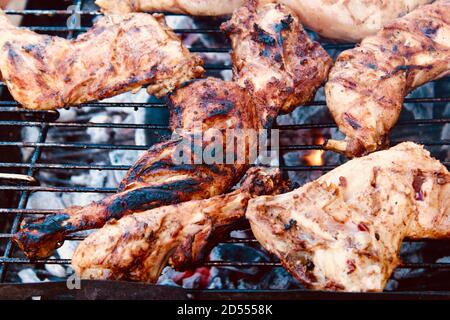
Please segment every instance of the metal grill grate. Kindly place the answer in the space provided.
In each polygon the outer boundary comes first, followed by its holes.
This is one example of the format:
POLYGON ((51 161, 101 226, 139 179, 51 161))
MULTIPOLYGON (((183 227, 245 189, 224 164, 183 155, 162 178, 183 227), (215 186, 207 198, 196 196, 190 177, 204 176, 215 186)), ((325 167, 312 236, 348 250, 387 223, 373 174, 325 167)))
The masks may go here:
MULTIPOLYGON (((48 162, 40 160, 44 150, 57 149, 84 150, 146 150, 149 146, 126 144, 122 145, 48 142, 47 138, 49 131, 57 129, 118 128, 134 130, 168 130, 167 126, 163 125, 130 123, 93 123, 80 120, 65 122, 59 121, 59 111, 31 111, 22 109, 10 98, 0 100, 0 123, 1 131, 21 130, 26 127, 35 127, 40 131, 35 142, 23 141, 19 138, 0 141, 1 150, 10 150, 10 148, 29 149, 33 150, 28 162, 0 162, 0 172, 11 172, 20 173, 32 178, 14 185, 7 184, 0 180, 0 192, 8 192, 19 200, 15 208, 0 208, 0 221, 10 219, 11 225, 7 233, 0 233, 0 244, 4 241, 4 251, 0 250, 0 284, 6 281, 12 265, 23 264, 68 264, 71 260, 63 259, 52 259, 33 261, 21 257, 11 240, 11 235, 18 230, 23 214, 48 214, 56 212, 50 209, 34 210, 27 208, 29 197, 34 192, 98 193, 115 193, 115 188, 49 185, 41 186, 36 182, 38 173, 42 171, 83 170, 124 171, 128 169, 129 165, 116 165, 84 163, 80 157, 80 163, 48 162)), ((72 1, 76 10, 26 10, 20 11, 6 10, 7 15, 67 17, 75 13, 81 15, 84 26, 77 28, 69 28, 65 26, 26 26, 34 31, 62 35, 71 38, 88 29, 95 17, 101 14, 97 11, 83 11, 83 0, 72 1)), ((200 290, 191 292, 196 297, 206 298, 253 297, 262 297, 271 292, 276 296, 280 291, 225 291, 200 290)), ((110 109, 133 108, 165 108, 164 103, 158 101, 145 103, 108 103, 102 102, 89 103, 83 106, 110 109)), ((269 262, 220 261, 206 261, 203 266, 228 267, 257 267, 264 268, 281 266, 276 260, 269 262)), ((442 127, 450 123, 450 118, 439 118, 401 120, 397 127, 442 127)), ((450 165, 448 157, 450 140, 431 138, 423 135, 418 142, 431 148, 436 147, 440 148, 440 159, 446 166, 450 165)), ((450 97, 435 96, 423 98, 408 97, 405 102, 412 105, 426 104, 431 108, 442 108, 450 102, 450 97)), ((333 122, 320 122, 318 123, 301 123, 278 125, 280 131, 336 128, 333 122)), ((324 172, 335 168, 338 164, 326 164, 322 166, 287 165, 280 159, 281 168, 287 171, 298 172, 306 172, 315 171, 324 172)), ((432 270, 441 269, 450 269, 450 263, 421 263, 405 262, 399 268, 424 269, 432 270)), ((281 150, 285 152, 320 150, 322 145, 305 143, 297 145, 282 145, 281 150)), ((225 45, 215 48, 194 46, 190 51, 202 53, 229 53, 229 46, 225 45)), ((207 34, 220 34, 219 28, 181 29, 174 30, 180 34, 202 33, 207 34)), ((205 67, 208 73, 232 69, 229 64, 210 64, 205 67)), ((238 243, 248 245, 257 245, 256 239, 250 238, 244 239, 230 238, 226 243, 238 243)), ((349 45, 324 43, 325 47, 334 52, 352 47, 349 45)), ((313 101, 308 107, 326 108, 325 101, 313 101)), ((299 291, 281 291, 284 297, 295 296, 299 291)), ((450 298, 450 281, 447 282, 446 291, 439 293, 450 298)), ((432 293, 426 291, 420 292, 406 292, 410 295, 426 295, 432 293)), ((302 291, 303 298, 317 293, 302 291)), ((450 78, 437 80, 436 83, 448 83, 450 78)), ((81 240, 81 238, 73 235, 70 240, 81 240)), ((402 141, 402 139, 393 140, 394 144, 402 141)), ((443 243, 436 241, 424 241, 426 242, 443 243)), ((450 245, 448 253, 450 257, 450 245)))

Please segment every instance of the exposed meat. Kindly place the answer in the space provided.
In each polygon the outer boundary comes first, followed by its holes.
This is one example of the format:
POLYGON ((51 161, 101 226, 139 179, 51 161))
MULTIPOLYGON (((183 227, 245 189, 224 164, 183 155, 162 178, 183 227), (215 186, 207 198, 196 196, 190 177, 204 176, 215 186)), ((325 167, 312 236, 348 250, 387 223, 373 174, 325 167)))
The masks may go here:
POLYGON ((284 190, 285 186, 278 169, 270 169, 252 168, 248 172, 241 187, 236 191, 204 200, 194 200, 175 205, 162 207, 151 210, 133 214, 110 222, 101 229, 92 234, 79 245, 72 260, 72 267, 81 278, 96 279, 134 280, 155 283, 170 257, 172 266, 178 269, 191 268, 204 259, 211 248, 226 235, 228 230, 243 220, 249 199, 258 195, 277 194, 284 190))
POLYGON ((29 30, 20 29, 12 25, 4 15, 0 13, 0 72, 13 97, 25 108, 34 109, 54 109, 106 98, 147 85, 147 92, 157 96, 162 96, 185 82, 203 74, 202 60, 199 56, 191 54, 182 44, 180 40, 166 25, 162 15, 152 15, 141 13, 103 17, 86 33, 73 40, 38 34, 29 30))
POLYGON ((288 113, 297 107, 310 101, 314 96, 318 88, 326 80, 333 61, 319 43, 312 41, 304 30, 297 16, 287 7, 275 4, 269 4, 258 7, 258 1, 248 1, 247 6, 236 10, 231 20, 222 25, 222 30, 228 34, 232 42, 233 51, 232 56, 233 62, 234 80, 252 92, 252 97, 257 109, 257 114, 264 118, 272 119, 280 113, 288 113))
POLYGON ((405 95, 425 83, 449 74, 450 70, 450 1, 444 0, 419 8, 402 18, 396 20, 387 26, 375 36, 366 38, 359 47, 343 52, 338 58, 336 64, 332 70, 325 88, 328 106, 340 129, 347 137, 345 141, 329 140, 326 148, 343 153, 350 157, 360 156, 387 146, 387 136, 397 121, 403 105, 405 95))
POLYGON ((164 0, 96 0, 96 4, 104 11, 108 13, 114 13, 118 14, 126 12, 159 11, 178 13, 182 13, 201 16, 215 16, 231 14, 236 8, 238 8, 244 4, 244 0, 164 0))
MULTIPOLYGON (((321 35, 332 39, 356 42, 379 31, 383 26, 396 18, 406 14, 420 5, 429 3, 434 0, 311 0, 264 0, 264 2, 275 2, 283 4, 289 7, 298 15, 305 26, 321 35)), ((219 15, 230 14, 245 3, 245 0, 156 0, 97 0, 96 2, 104 11, 116 13, 139 11, 158 11, 182 13, 193 15, 219 15)))
POLYGON ((259 197, 249 203, 246 215, 250 222, 255 236, 264 247, 278 256, 285 267, 307 287, 323 290, 354 291, 382 291, 388 279, 399 263, 400 245, 405 238, 450 238, 450 175, 447 169, 420 146, 413 143, 403 143, 391 149, 377 152, 365 157, 352 160, 316 180, 292 192, 272 197, 259 197))
MULTIPOLYGON (((242 23, 253 25, 269 34, 277 34, 269 55, 265 57, 250 55, 246 63, 250 66, 257 64, 271 66, 265 73, 272 76, 256 92, 248 74, 239 70, 235 77, 238 82, 228 82, 211 78, 192 82, 186 86, 177 90, 169 99, 172 130, 181 129, 180 136, 154 146, 142 156, 128 173, 120 188, 119 193, 85 207, 74 207, 42 219, 26 221, 19 233, 15 235, 15 240, 28 257, 47 257, 63 240, 65 235, 76 231, 100 227, 112 218, 118 219, 124 215, 149 209, 190 200, 207 198, 224 193, 240 180, 249 166, 249 151, 257 149, 256 141, 250 138, 246 146, 236 147, 232 152, 233 159, 240 159, 232 164, 208 163, 204 161, 185 161, 179 158, 181 149, 183 155, 196 156, 190 143, 183 142, 195 140, 195 135, 202 131, 204 135, 219 130, 224 138, 224 144, 227 139, 227 129, 259 129, 265 127, 270 127, 282 107, 289 104, 285 101, 291 97, 284 92, 285 88, 274 85, 284 83, 291 85, 290 90, 303 96, 303 89, 309 94, 325 80, 326 72, 316 72, 324 78, 313 82, 302 81, 301 78, 309 79, 312 72, 307 69, 299 69, 300 74, 295 74, 296 81, 285 79, 292 74, 276 72, 276 68, 291 70, 284 62, 293 59, 289 56, 298 49, 303 55, 296 55, 297 59, 308 61, 312 69, 328 67, 319 63, 324 60, 324 50, 314 43, 304 52, 305 44, 292 41, 299 38, 306 41, 307 37, 296 34, 305 32, 299 27, 293 13, 280 6, 270 5, 257 10, 255 2, 248 9, 259 14, 244 14, 242 23), (281 56, 281 62, 273 65, 273 55, 277 51, 281 56), (247 79, 248 88, 240 85, 240 74, 247 79), (271 19, 265 24, 258 19, 260 14, 271 19), (278 29, 284 21, 290 21, 289 28, 278 29)), ((233 60, 242 64, 243 58, 238 55, 248 52, 237 47, 241 46, 265 48, 265 44, 260 42, 258 38, 248 35, 241 38, 241 42, 233 41, 234 51, 233 60)), ((239 26, 235 25, 236 31, 226 29, 234 37, 234 32, 239 33, 239 26)), ((238 20, 235 16, 232 24, 236 24, 238 20)))

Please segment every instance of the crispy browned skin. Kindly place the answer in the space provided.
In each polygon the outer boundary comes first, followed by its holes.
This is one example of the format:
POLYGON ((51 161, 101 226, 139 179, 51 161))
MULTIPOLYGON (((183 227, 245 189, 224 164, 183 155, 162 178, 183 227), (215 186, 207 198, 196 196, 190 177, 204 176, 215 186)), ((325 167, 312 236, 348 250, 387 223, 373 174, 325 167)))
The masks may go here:
MULTIPOLYGON (((276 2, 288 6, 298 15, 305 26, 325 37, 340 40, 355 42, 374 34, 386 24, 396 18, 404 15, 420 5, 432 2, 432 0, 316 0, 263 0, 267 2, 276 2)), ((127 12, 150 11, 159 11, 181 13, 193 15, 219 15, 230 14, 244 4, 246 0, 97 0, 96 3, 105 11, 120 14, 127 12)))
POLYGON ((359 47, 344 52, 338 57, 325 88, 328 106, 340 129, 347 137, 345 141, 330 140, 325 146, 329 149, 343 153, 350 157, 360 156, 387 146, 387 136, 397 121, 402 108, 405 96, 414 89, 425 83, 449 74, 450 68, 450 1, 445 0, 421 7, 388 25, 374 37, 366 38, 359 47))
POLYGON ((176 91, 170 98, 169 103, 172 129, 184 129, 180 133, 180 137, 154 145, 146 152, 141 157, 129 171, 121 184, 118 193, 84 207, 72 207, 47 217, 26 221, 14 239, 29 258, 49 256, 55 248, 61 244, 65 235, 77 231, 102 227, 109 219, 118 219, 124 215, 153 208, 195 199, 203 199, 223 193, 237 183, 248 168, 248 164, 237 165, 184 163, 177 157, 180 151, 191 152, 191 147, 184 144, 184 139, 191 139, 195 123, 202 123, 205 131, 209 128, 221 130, 230 129, 244 129, 255 128, 252 109, 244 90, 235 83, 212 78, 195 81, 189 85, 176 91))
POLYGON ((317 42, 312 41, 304 30, 297 16, 285 6, 274 4, 259 6, 257 1, 249 1, 248 5, 235 11, 231 20, 222 26, 222 30, 231 36, 233 51, 232 56, 235 81, 250 90, 260 116, 267 119, 277 116, 279 112, 284 113, 291 112, 294 108, 309 102, 314 96, 317 90, 326 79, 333 62, 331 58, 317 42))
POLYGON ((377 152, 365 157, 352 160, 318 179, 292 192, 274 197, 260 197, 250 202, 246 216, 250 220, 253 232, 260 243, 267 249, 277 255, 288 270, 308 287, 321 290, 356 291, 382 291, 393 270, 399 265, 400 246, 404 238, 450 238, 450 175, 447 169, 420 146, 413 143, 404 143, 388 150, 377 152))
MULTIPOLYGON (((197 128, 196 123, 201 123, 201 130, 205 133, 212 129, 221 130, 226 142, 226 129, 259 129, 265 127, 270 127, 282 106, 286 106, 291 96, 280 83, 290 84, 290 89, 302 95, 302 87, 309 94, 314 90, 313 85, 306 80, 293 81, 290 77, 300 79, 302 74, 289 74, 278 70, 288 68, 284 62, 279 62, 271 67, 275 55, 280 55, 282 61, 291 61, 293 52, 291 40, 297 38, 307 41, 306 35, 298 35, 304 33, 290 11, 280 6, 271 5, 256 12, 256 2, 252 1, 245 13, 243 23, 266 29, 272 34, 277 30, 275 44, 268 49, 265 37, 247 35, 241 38, 241 42, 233 41, 235 52, 232 59, 244 67, 240 54, 248 54, 238 46, 254 47, 270 51, 266 58, 252 53, 246 62, 249 66, 261 65, 270 66, 265 75, 266 80, 257 82, 261 85, 256 91, 249 73, 236 69, 235 82, 227 82, 212 78, 196 81, 176 91, 169 99, 172 129, 182 129, 181 137, 191 139, 197 128), (260 20, 259 15, 267 17, 267 24, 260 20), (241 83, 240 78, 241 74, 246 80, 241 83), (280 25, 284 26, 281 31, 277 29, 280 25)), ((15 239, 21 249, 31 258, 48 256, 63 240, 65 235, 81 230, 101 227, 108 220, 135 212, 194 199, 208 198, 225 192, 240 180, 249 166, 249 149, 256 149, 255 141, 248 141, 250 146, 244 151, 235 148, 234 154, 239 151, 244 154, 246 161, 233 164, 187 164, 173 163, 179 153, 181 139, 173 139, 154 146, 142 156, 128 173, 120 187, 120 193, 88 206, 70 208, 58 214, 49 216, 44 219, 33 219, 25 223, 15 239)), ((324 50, 317 45, 309 43, 314 48, 295 55, 296 59, 305 60, 314 68, 328 68, 320 63, 324 58, 324 50)), ((234 32, 228 24, 226 29, 235 40, 235 33, 240 34, 240 28, 236 25, 238 17, 233 17, 234 32)), ((311 75, 307 69, 298 69, 307 80, 311 75)), ((317 89, 326 76, 326 72, 317 72, 323 76, 322 81, 314 80, 317 89)), ((305 48, 303 43, 298 45, 299 50, 305 48)), ((184 153, 192 153, 188 146, 184 153)), ((253 77, 260 77, 255 72, 253 77)))
POLYGON ((252 168, 248 172, 241 187, 234 192, 204 200, 194 200, 175 205, 162 207, 151 210, 133 214, 116 221, 112 221, 83 241, 78 247, 72 260, 72 267, 81 278, 95 279, 134 280, 155 283, 170 257, 171 263, 177 270, 193 267, 197 263, 202 261, 211 247, 226 236, 228 230, 243 220, 248 202, 251 198, 260 195, 273 195, 278 194, 286 189, 279 170, 273 169, 252 168))
POLYGON ((180 39, 166 26, 163 15, 154 16, 143 13, 103 17, 86 33, 73 40, 38 34, 29 30, 19 29, 12 25, 4 15, 0 13, 0 72, 12 95, 23 107, 31 109, 54 109, 106 98, 147 85, 149 94, 162 96, 184 82, 203 75, 202 58, 192 54, 182 45, 180 39))

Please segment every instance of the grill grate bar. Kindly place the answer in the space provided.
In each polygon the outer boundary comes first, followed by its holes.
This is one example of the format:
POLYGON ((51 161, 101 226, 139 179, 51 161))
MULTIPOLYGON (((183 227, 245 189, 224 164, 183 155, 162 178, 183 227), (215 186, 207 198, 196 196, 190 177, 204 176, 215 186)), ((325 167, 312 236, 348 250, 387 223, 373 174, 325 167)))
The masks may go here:
MULTIPOLYGON (((285 130, 297 130, 304 129, 327 128, 337 128, 336 124, 332 123, 324 123, 322 124, 305 124, 283 125, 279 125, 275 126, 276 129, 285 130)), ((450 118, 446 119, 445 118, 441 119, 427 119, 400 121, 396 124, 397 126, 418 125, 444 125, 450 122, 450 118)), ((1 126, 1 121, 0 124, 1 126)))
MULTIPOLYGON (((20 29, 36 31, 37 32, 84 32, 88 31, 91 27, 80 27, 72 28, 68 27, 48 26, 29 26, 25 27, 20 27, 20 29)), ((215 29, 183 29, 172 29, 175 33, 180 34, 222 34, 221 30, 215 29)))
MULTIPOLYGON (((36 147, 32 155, 29 167, 27 173, 29 176, 34 177, 36 170, 33 165, 36 164, 40 157, 42 150, 40 147, 36 147)), ((20 200, 18 205, 18 209, 23 209, 26 207, 30 193, 30 192, 22 188, 22 189, 17 191, 21 192, 20 200)), ((43 123, 39 134, 38 141, 42 142, 46 140, 47 135, 48 131, 48 126, 43 123)), ((20 223, 22 216, 19 214, 14 217, 13 223, 11 229, 11 233, 15 233, 18 231, 20 223)), ((4 282, 6 278, 7 269, 7 265, 1 263, 0 268, 0 283, 4 282)), ((13 249, 13 244, 12 239, 9 239, 4 252, 4 257, 8 257, 12 253, 13 249)))
MULTIPOLYGON (((149 146, 143 145, 119 145, 103 144, 81 143, 49 143, 27 142, 5 141, 0 141, 0 147, 10 147, 12 146, 26 148, 38 147, 49 148, 90 149, 113 150, 147 150, 149 146)), ((286 151, 318 150, 323 150, 323 145, 312 144, 310 145, 298 145, 280 146, 277 150, 286 151)), ((422 145, 431 146, 439 146, 450 145, 450 140, 446 139, 438 141, 418 141, 408 140, 422 145)), ((395 145, 404 142, 404 140, 393 140, 390 144, 395 145)))
POLYGON ((2 11, 5 12, 3 13, 10 15, 20 15, 24 16, 28 15, 41 16, 47 16, 70 15, 75 14, 82 15, 86 15, 91 16, 102 15, 102 13, 98 11, 93 11, 71 10, 30 10, 32 9, 18 10, 7 9, 2 11))
MULTIPOLYGON (((134 103, 120 103, 98 102, 89 102, 75 107, 79 108, 88 107, 97 107, 120 108, 144 108, 148 107, 159 108, 164 108, 168 106, 164 103, 158 102, 134 103)), ((425 98, 406 98, 404 102, 407 103, 417 104, 430 103, 446 103, 450 102, 450 97, 427 97, 425 98)), ((230 66, 222 65, 216 65, 209 64, 205 65, 205 69, 210 70, 227 70, 233 68, 230 66)), ((19 102, 13 101, 0 101, 0 108, 5 107, 9 107, 20 106, 19 102)), ((326 106, 326 101, 322 100, 310 102, 301 107, 316 106, 326 106)), ((29 112, 51 112, 53 113, 58 111, 52 110, 30 110, 19 108, 18 107, 17 111, 29 112)), ((0 85, 5 85, 2 81, 0 85)), ((450 81, 450 78, 447 80, 450 81)))
MULTIPOLYGON (((11 191, 18 191, 41 192, 56 192, 87 193, 113 193, 117 191, 117 188, 88 187, 80 186, 65 187, 43 186, 14 186, 0 185, 0 190, 11 191)), ((277 168, 287 171, 328 171, 333 169, 337 167, 337 166, 321 166, 317 167, 301 166, 278 166, 277 168)), ((445 166, 450 167, 450 162, 442 162, 445 166)), ((36 169, 39 169, 39 166, 31 166, 36 169)), ((97 167, 92 167, 96 170, 102 170, 97 167)), ((125 168, 121 167, 120 169, 118 168, 117 170, 124 170, 125 168)), ((72 169, 69 165, 66 169, 72 169)), ((60 169, 64 169, 61 166, 60 169)))
MULTIPOLYGON (((27 171, 27 176, 34 177, 37 170, 34 166, 39 160, 42 152, 42 148, 40 146, 36 146, 32 154, 30 161, 30 165, 27 171)), ((19 190, 20 194, 20 198, 17 209, 25 209, 27 205, 29 197, 31 193, 30 191, 22 189, 23 190, 19 190)), ((45 123, 41 123, 38 137, 37 141, 40 143, 45 143, 49 129, 49 125, 45 123)), ((16 233, 19 229, 22 216, 23 215, 17 214, 14 218, 12 225, 10 229, 12 234, 16 233)), ((0 263, 0 284, 5 282, 8 271, 9 264, 0 263)), ((4 257, 7 258, 13 253, 15 247, 13 242, 11 238, 9 238, 4 251, 4 257)), ((75 6, 75 8, 81 8, 82 2, 84 0, 74 0, 73 3, 75 6)), ((70 39, 74 37, 74 32, 69 32, 66 38, 70 39)))
MULTIPOLYGON (((43 163, 37 164, 34 167, 38 169, 44 169, 67 170, 127 170, 132 166, 124 165, 103 165, 81 164, 62 164, 43 163)), ((337 165, 331 165, 327 166, 279 166, 276 167, 286 171, 328 171, 333 169, 337 167, 337 165)), ((26 163, 0 163, 0 168, 10 167, 19 168, 28 168, 30 165, 26 163)), ((449 166, 450 162, 448 162, 443 164, 449 166)))
MULTIPOLYGON (((261 246, 259 242, 254 238, 234 238, 221 241, 217 244, 244 244, 261 246)), ((433 243, 445 241, 440 239, 406 239, 403 243, 433 243)), ((80 241, 85 240, 87 236, 82 235, 78 235, 69 235, 64 237, 64 240, 73 241, 80 241)), ((5 239, 12 238, 15 234, 0 233, 0 239, 5 239)), ((58 213, 58 210, 54 210, 53 213, 58 213)), ((21 214, 25 214, 24 212, 21 214)))
POLYGON ((113 193, 117 191, 117 188, 85 187, 81 186, 65 187, 56 187, 34 186, 9 186, 1 185, 0 190, 11 191, 17 191, 40 192, 68 192, 91 193, 113 193))
MULTIPOLYGON (((56 192, 87 193, 111 193, 116 192, 116 188, 106 188, 98 187, 96 188, 80 186, 66 187, 42 186, 16 186, 0 185, 0 190, 9 191, 18 191, 41 192, 56 192)), ((13 165, 11 166, 14 167, 40 169, 49 169, 72 170, 111 170, 124 171, 129 169, 129 166, 97 165, 63 165, 41 164, 37 165, 21 164, 13 165)), ((322 171, 324 172, 332 170, 339 165, 331 165, 329 166, 317 166, 313 167, 309 166, 279 166, 277 167, 285 171, 322 171)), ((450 167, 450 162, 443 162, 444 166, 450 167)), ((3 164, 1 167, 5 167, 3 164)))
MULTIPOLYGON (((255 267, 282 267, 281 263, 276 261, 264 262, 252 262, 230 261, 208 261, 203 263, 204 266, 215 267, 238 267, 242 268, 255 267)), ((12 258, 0 257, 0 263, 7 264, 65 264, 69 265, 72 261, 69 259, 40 259, 32 260, 25 258, 12 258)), ((403 263, 397 268, 418 269, 450 269, 450 263, 403 263)))
MULTIPOLYGON (((48 122, 47 124, 52 127, 90 128, 117 128, 140 129, 167 130, 171 129, 167 126, 163 125, 145 124, 112 123, 96 123, 88 122, 84 123, 70 122, 48 122)), ((276 125, 275 128, 281 130, 295 130, 304 129, 327 128, 335 128, 338 126, 334 123, 320 123, 316 124, 305 124, 283 125, 276 125)), ((450 122, 450 118, 439 118, 435 119, 423 119, 399 121, 396 126, 417 125, 444 125, 450 122)), ((0 126, 19 126, 38 127, 42 125, 42 122, 32 121, 0 121, 0 126)))

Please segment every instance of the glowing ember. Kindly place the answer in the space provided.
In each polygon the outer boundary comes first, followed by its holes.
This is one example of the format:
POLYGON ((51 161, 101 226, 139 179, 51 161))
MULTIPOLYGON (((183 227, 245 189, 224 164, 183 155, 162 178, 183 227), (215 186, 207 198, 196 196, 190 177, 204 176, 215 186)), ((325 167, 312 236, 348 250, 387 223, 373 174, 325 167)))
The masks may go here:
MULTIPOLYGON (((304 159, 307 165, 314 166, 320 166, 324 165, 324 156, 323 158, 324 151, 322 150, 310 150, 304 157, 304 159)), ((324 137, 319 137, 315 139, 315 144, 322 145, 325 141, 324 137)))

